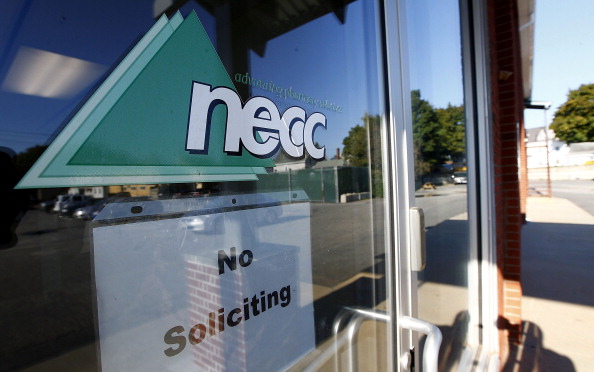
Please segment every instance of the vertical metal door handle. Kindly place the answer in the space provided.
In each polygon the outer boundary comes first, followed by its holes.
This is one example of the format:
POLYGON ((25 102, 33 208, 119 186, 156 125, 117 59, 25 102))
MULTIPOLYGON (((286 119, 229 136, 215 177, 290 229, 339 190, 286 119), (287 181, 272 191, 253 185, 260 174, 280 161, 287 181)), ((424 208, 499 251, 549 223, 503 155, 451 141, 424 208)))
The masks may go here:
POLYGON ((425 224, 424 213, 421 207, 413 207, 409 209, 410 223, 410 241, 411 267, 412 271, 421 271, 425 268, 426 262, 425 224))
POLYGON ((425 334, 427 337, 423 351, 423 372, 438 372, 438 359, 439 351, 442 339, 442 334, 438 327, 428 322, 407 316, 403 316, 399 320, 400 327, 425 334))

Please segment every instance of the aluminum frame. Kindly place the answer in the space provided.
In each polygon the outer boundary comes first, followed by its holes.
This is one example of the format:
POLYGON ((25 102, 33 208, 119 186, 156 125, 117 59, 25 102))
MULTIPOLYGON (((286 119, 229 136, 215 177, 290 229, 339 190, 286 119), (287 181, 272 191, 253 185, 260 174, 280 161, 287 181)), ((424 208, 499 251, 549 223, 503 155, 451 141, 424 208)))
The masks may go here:
MULTIPOLYGON (((485 0, 460 0, 462 36, 464 91, 466 114, 469 124, 467 128, 470 185, 477 185, 468 191, 469 239, 471 250, 469 264, 469 310, 471 318, 468 346, 461 360, 460 370, 470 370, 476 360, 482 360, 491 368, 496 367, 499 348, 497 326, 498 305, 494 199, 494 178, 490 104, 491 100, 489 80, 487 16, 485 0)), ((387 73, 388 84, 388 136, 390 140, 387 149, 391 159, 385 159, 389 176, 385 186, 390 195, 388 222, 392 221, 394 229, 391 247, 392 257, 390 264, 393 275, 391 282, 393 288, 391 293, 395 319, 416 314, 418 306, 415 292, 416 278, 411 266, 409 209, 414 203, 414 181, 410 176, 413 164, 412 147, 412 127, 410 97, 406 94, 410 89, 407 61, 406 22, 404 0, 384 0, 387 73)), ((399 324, 393 324, 398 361, 404 360, 408 349, 418 344, 417 335, 407 330, 403 330, 399 324)), ((398 362, 399 370, 404 370, 405 366, 398 362)))

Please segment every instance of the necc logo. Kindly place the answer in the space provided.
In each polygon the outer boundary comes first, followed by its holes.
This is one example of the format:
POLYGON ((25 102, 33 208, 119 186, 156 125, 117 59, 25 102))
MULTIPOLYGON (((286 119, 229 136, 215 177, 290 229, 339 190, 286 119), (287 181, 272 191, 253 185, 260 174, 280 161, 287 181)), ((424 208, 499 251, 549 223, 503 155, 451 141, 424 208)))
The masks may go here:
POLYGON ((227 109, 226 126, 224 150, 228 155, 237 155, 241 153, 243 147, 253 155, 262 158, 268 158, 275 154, 280 145, 290 157, 301 158, 306 150, 313 159, 322 160, 325 156, 325 146, 317 147, 314 143, 314 133, 318 127, 326 128, 326 118, 323 114, 315 112, 308 117, 304 109, 294 106, 289 108, 281 115, 274 102, 267 98, 258 96, 250 99, 243 105, 238 94, 230 88, 224 87, 213 88, 209 85, 196 82, 193 83, 186 146, 186 150, 192 153, 208 154, 208 143, 211 127, 212 113, 215 107, 221 104, 225 105, 227 109))

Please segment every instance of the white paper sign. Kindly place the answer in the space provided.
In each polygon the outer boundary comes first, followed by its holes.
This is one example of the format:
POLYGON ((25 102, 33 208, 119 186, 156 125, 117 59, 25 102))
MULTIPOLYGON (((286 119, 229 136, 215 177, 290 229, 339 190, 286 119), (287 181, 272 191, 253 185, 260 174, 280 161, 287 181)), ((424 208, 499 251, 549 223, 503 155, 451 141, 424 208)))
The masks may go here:
POLYGON ((288 367, 315 347, 311 278, 310 203, 278 205, 238 210, 219 208, 209 210, 205 204, 197 210, 171 213, 171 202, 150 201, 135 209, 146 218, 139 221, 131 220, 122 211, 134 210, 132 204, 120 203, 107 206, 99 217, 104 220, 93 227, 93 246, 101 368, 105 371, 276 371, 288 367), (151 211, 157 211, 157 219, 148 217, 151 211))

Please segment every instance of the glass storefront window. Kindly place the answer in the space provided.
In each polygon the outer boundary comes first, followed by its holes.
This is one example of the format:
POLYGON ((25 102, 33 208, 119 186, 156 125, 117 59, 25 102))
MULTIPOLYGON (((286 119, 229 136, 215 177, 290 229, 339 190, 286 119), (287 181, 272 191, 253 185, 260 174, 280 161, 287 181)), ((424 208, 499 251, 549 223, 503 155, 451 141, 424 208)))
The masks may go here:
POLYGON ((178 2, 163 8, 160 1, 47 3, 32 0, 5 4, 0 16, 0 147, 4 172, 2 192, 3 210, 0 262, 0 322, 3 332, 1 370, 90 370, 120 368, 127 370, 276 370, 281 368, 327 370, 341 369, 355 359, 358 370, 386 370, 390 364, 390 327, 384 314, 388 306, 385 240, 389 227, 385 220, 383 141, 386 132, 379 9, 372 1, 333 2, 269 1, 241 2, 219 1, 178 2), (212 159, 203 167, 194 168, 196 158, 223 149, 212 141, 204 153, 188 146, 193 94, 208 83, 211 92, 227 79, 230 83, 229 101, 214 98, 207 113, 211 138, 228 139, 230 122, 236 115, 274 122, 276 118, 291 118, 287 132, 294 147, 285 147, 284 130, 255 126, 241 135, 239 156, 229 160, 212 159), (342 336, 359 308, 380 315, 363 323, 352 349, 342 336), (39 185, 14 188, 27 172, 36 169, 39 185), (209 42, 202 41, 185 50, 196 34, 185 29, 204 30, 209 42), (271 158, 261 166, 243 166, 241 158, 271 158), (226 75, 210 71, 218 58, 226 75), (142 176, 127 173, 131 168, 144 171, 142 176), (200 79, 217 74, 216 83, 200 79), (254 155, 268 143, 276 146, 254 155), (310 128, 307 118, 317 119, 310 128), (233 106, 235 96, 242 104, 233 106))

